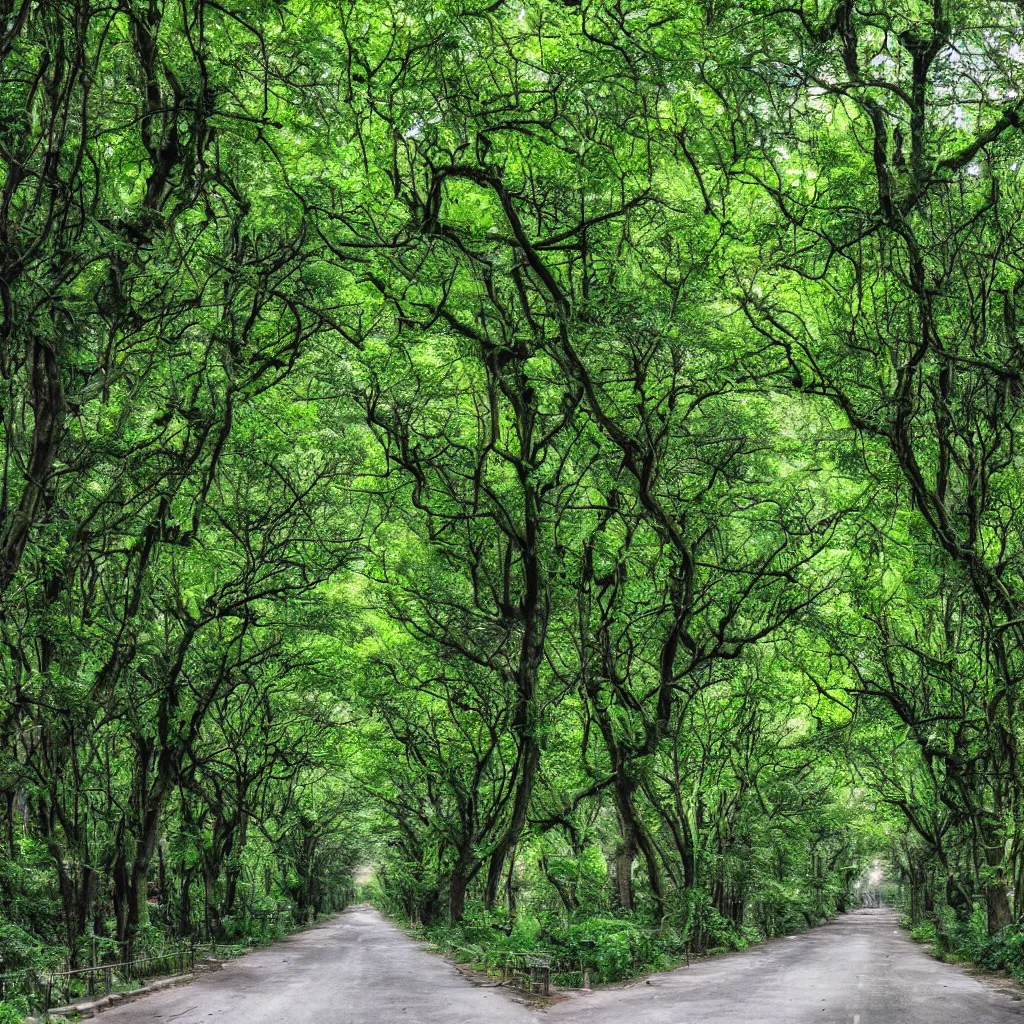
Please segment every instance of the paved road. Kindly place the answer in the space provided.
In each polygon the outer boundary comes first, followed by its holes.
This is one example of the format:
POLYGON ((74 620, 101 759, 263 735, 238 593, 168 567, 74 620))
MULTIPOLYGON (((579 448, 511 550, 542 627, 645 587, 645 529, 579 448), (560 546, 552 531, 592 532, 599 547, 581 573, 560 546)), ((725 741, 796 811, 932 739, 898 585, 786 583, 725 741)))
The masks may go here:
POLYGON ((371 909, 355 908, 325 924, 291 937, 278 944, 226 963, 223 970, 201 976, 193 983, 154 994, 97 1015, 97 1024, 540 1024, 532 1011, 511 1001, 501 989, 473 987, 439 955, 430 953, 371 909))
POLYGON ((897 927, 897 915, 885 910, 859 910, 805 934, 768 943, 739 954, 713 958, 676 971, 650 977, 649 982, 619 990, 598 991, 581 1000, 553 1008, 548 1017, 591 1024, 896 1024, 1019 1024, 1024 1021, 1024 1004, 981 983, 959 968, 937 962, 897 927))
POLYGON ((536 1024, 564 1022, 575 1024, 1011 1024, 1024 1024, 1024 1004, 955 967, 936 962, 898 930, 895 915, 886 911, 857 911, 806 934, 769 943, 740 954, 715 958, 626 987, 579 995, 537 1012, 511 1001, 502 990, 473 987, 437 955, 429 953, 370 909, 356 908, 325 925, 235 961, 185 987, 164 991, 102 1014, 100 1024, 536 1024))

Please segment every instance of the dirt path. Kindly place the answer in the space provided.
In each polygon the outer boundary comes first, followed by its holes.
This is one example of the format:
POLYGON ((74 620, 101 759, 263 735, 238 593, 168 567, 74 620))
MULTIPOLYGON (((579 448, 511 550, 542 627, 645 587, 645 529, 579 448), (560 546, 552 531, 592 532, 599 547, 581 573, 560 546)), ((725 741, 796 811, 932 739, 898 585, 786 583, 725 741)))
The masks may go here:
POLYGON ((165 991, 102 1014, 102 1024, 541 1024, 544 1020, 591 1024, 935 1024, 1023 1024, 1024 1003, 971 977, 966 971, 933 960, 898 929, 895 915, 887 911, 857 911, 812 932, 763 945, 741 954, 715 958, 626 987, 576 995, 544 1010, 532 1011, 512 1001, 502 990, 472 987, 440 957, 427 951, 371 909, 356 908, 327 924, 240 959, 186 987, 165 991))

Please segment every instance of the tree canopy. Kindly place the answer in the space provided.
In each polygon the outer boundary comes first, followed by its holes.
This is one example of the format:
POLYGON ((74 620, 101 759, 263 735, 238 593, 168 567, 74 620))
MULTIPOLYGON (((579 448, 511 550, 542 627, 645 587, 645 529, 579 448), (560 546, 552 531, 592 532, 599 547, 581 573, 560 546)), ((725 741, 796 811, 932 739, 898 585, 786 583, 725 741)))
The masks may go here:
MULTIPOLYGON (((77 967, 98 938, 128 958, 161 936, 236 939, 265 933, 283 905, 296 922, 344 905, 357 867, 372 867, 377 902, 413 923, 479 926, 482 944, 535 919, 551 943, 598 942, 635 927, 657 956, 777 935, 846 909, 875 859, 905 888, 909 916, 951 935, 1008 936, 1022 925, 1024 768, 1018 759, 1024 654, 1024 492, 1018 443, 1024 405, 1024 11, 1002 0, 798 0, 442 0, 296 0, 0 0, 0 815, 0 958, 14 969, 55 948, 77 967)), ((630 969, 608 952, 603 977, 630 969)))

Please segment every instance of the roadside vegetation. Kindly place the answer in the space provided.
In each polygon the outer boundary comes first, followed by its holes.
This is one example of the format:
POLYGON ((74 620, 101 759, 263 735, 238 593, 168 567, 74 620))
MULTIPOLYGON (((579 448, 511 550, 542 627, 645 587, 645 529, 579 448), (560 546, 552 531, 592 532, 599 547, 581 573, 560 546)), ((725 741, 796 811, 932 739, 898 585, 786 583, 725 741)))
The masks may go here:
POLYGON ((880 858, 903 887, 913 928, 932 928, 943 952, 1019 971, 1024 884, 1022 689, 1024 674, 1024 131, 1024 23, 1019 5, 998 0, 764 3, 759 0, 442 0, 185 0, 0 0, 0 968, 4 1014, 18 1016, 50 972, 135 961, 179 944, 264 942, 350 900, 357 866, 373 863, 379 905, 475 963, 542 948, 592 971, 596 982, 810 926, 857 902, 857 884, 880 858))
POLYGON ((834 893, 823 902, 813 899, 802 905, 794 901, 791 916, 778 922, 779 931, 767 935, 755 925, 738 924, 718 914, 706 899, 656 924, 642 914, 622 914, 606 904, 603 911, 568 914, 537 909, 520 911, 511 917, 505 912, 488 912, 481 909, 468 913, 465 920, 457 926, 442 924, 414 929, 414 934, 436 946, 461 964, 497 975, 535 959, 550 966, 552 983, 557 987, 573 988, 617 982, 655 971, 668 970, 701 957, 746 949, 750 944, 805 929, 829 919, 843 903, 843 894, 834 893))
POLYGON ((1002 972, 1019 982, 1024 982, 1024 931, 1019 924, 1008 926, 994 935, 989 934, 984 910, 979 904, 967 921, 957 920, 955 916, 947 912, 941 915, 935 920, 928 920, 911 928, 910 935, 916 941, 926 944, 937 958, 948 962, 972 964, 987 971, 1002 972))

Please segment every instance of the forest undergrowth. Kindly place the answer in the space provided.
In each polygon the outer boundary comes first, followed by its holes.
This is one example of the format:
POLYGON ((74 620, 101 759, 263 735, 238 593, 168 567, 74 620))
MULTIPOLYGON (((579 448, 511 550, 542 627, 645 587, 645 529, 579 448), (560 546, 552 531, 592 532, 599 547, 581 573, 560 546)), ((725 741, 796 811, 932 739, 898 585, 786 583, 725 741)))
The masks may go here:
POLYGON ((695 889, 678 901, 659 922, 648 905, 626 913, 612 905, 607 883, 591 858, 590 899, 571 910, 554 904, 542 886, 522 885, 512 914, 504 908, 487 911, 478 901, 470 904, 461 923, 410 924, 402 909, 373 881, 362 894, 414 934, 468 968, 498 976, 535 958, 549 964, 554 987, 581 988, 586 978, 593 985, 625 981, 650 972, 669 970, 698 958, 747 949, 752 944, 810 929, 861 903, 858 888, 837 879, 811 881, 804 892, 764 892, 754 897, 754 908, 736 921, 717 911, 707 890, 695 889))

